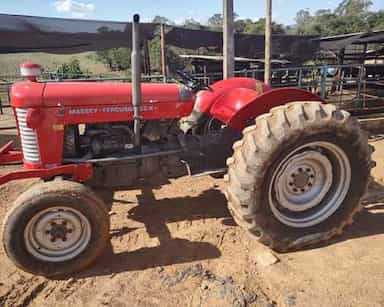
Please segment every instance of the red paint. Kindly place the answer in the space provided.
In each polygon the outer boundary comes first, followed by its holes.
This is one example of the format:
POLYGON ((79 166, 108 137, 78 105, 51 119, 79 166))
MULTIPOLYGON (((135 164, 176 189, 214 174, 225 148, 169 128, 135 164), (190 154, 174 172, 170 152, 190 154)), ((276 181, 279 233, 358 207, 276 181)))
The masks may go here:
POLYGON ((38 64, 31 62, 27 62, 29 61, 25 62, 21 64, 20 65, 21 68, 25 68, 29 69, 34 68, 40 68, 42 67, 38 64))
MULTIPOLYGON (((36 130, 40 152, 41 162, 33 164, 25 164, 26 168, 44 168, 48 165, 60 165, 62 160, 62 153, 64 134, 64 126, 70 124, 127 121, 133 120, 133 112, 131 100, 132 91, 130 83, 104 82, 70 82, 52 83, 20 82, 13 86, 11 92, 11 102, 13 107, 33 108, 32 114, 27 114, 27 122, 31 122, 36 130), (39 110, 39 120, 32 120, 39 110)), ((142 83, 142 90, 142 119, 168 119, 179 118, 190 114, 194 105, 193 97, 186 101, 180 101, 179 85, 173 84, 142 83)))
POLYGON ((34 82, 36 82, 38 77, 41 75, 41 69, 40 65, 30 62, 25 62, 20 65, 20 71, 22 76, 26 77, 29 81, 34 82))
POLYGON ((202 91, 198 93, 198 108, 201 112, 208 113, 210 109, 216 101, 223 95, 225 95, 229 92, 234 89, 243 88, 253 90, 256 96, 269 91, 272 89, 270 87, 260 81, 254 79, 248 78, 231 78, 225 80, 219 81, 212 85, 211 87, 213 91, 202 91))
POLYGON ((226 92, 222 95, 217 98, 211 107, 210 114, 214 117, 227 124, 229 124, 233 116, 240 111, 246 106, 256 101, 259 96, 257 92, 251 89, 247 88, 235 88, 226 92))
MULTIPOLYGON (((40 155, 40 163, 31 163, 24 161, 25 170, 14 172, 0 177, 0 184, 13 180, 32 177, 49 178, 63 174, 73 175, 74 180, 85 181, 92 177, 92 166, 88 164, 62 165, 63 154, 64 126, 73 124, 107 122, 128 121, 133 120, 132 95, 132 88, 130 83, 102 82, 61 82, 43 83, 26 81, 16 83, 12 86, 11 95, 11 103, 13 108, 27 108, 27 123, 29 127, 35 129, 40 155)), ((176 84, 142 83, 142 118, 147 120, 156 119, 176 119, 190 114, 195 106, 199 110, 223 121, 233 128, 240 129, 244 128, 249 120, 269 111, 272 107, 293 101, 314 100, 320 100, 320 98, 310 93, 296 89, 283 89, 273 90, 262 82, 248 78, 234 78, 220 81, 212 85, 212 90, 201 91, 195 96, 187 97, 186 101, 180 101, 180 86, 176 84)), ((8 144, 0 150, 0 163, 12 161, 20 161, 22 157, 22 152, 12 151, 12 145, 8 144)))
POLYGON ((44 89, 46 85, 45 83, 33 82, 23 81, 25 82, 18 82, 13 84, 10 91, 11 103, 13 107, 24 107, 22 108, 31 107, 42 107, 43 95, 44 89))
POLYGON ((0 148, 0 155, 8 153, 9 151, 13 149, 13 141, 9 141, 9 142, 0 148))
POLYGON ((75 180, 82 182, 88 180, 92 177, 92 166, 89 164, 73 164, 47 169, 27 169, 15 171, 4 175, 0 175, 0 185, 6 183, 10 181, 31 178, 38 178, 47 179, 52 178, 59 175, 72 175, 75 180))
POLYGON ((41 109, 31 108, 29 109, 28 110, 26 116, 26 123, 29 128, 33 129, 37 128, 41 121, 42 121, 43 117, 41 109))
POLYGON ((10 141, 2 147, 0 149, 0 164, 14 163, 18 162, 22 162, 23 157, 21 151, 14 151, 13 148, 13 141, 10 141))
POLYGON ((218 118, 230 126, 240 130, 244 129, 249 121, 253 121, 258 116, 268 112, 271 108, 291 102, 300 101, 323 101, 319 96, 303 90, 295 88, 282 88, 280 89, 275 89, 258 96, 248 90, 240 89, 235 90, 216 102, 212 107, 210 112, 213 116, 218 118))
MULTIPOLYGON (((64 106, 76 106, 128 104, 132 104, 132 88, 130 83, 106 82, 62 82, 60 83, 48 83, 44 91, 44 98, 43 105, 47 107, 55 107, 59 105, 64 106)), ((142 98, 143 104, 150 103, 175 103, 180 102, 179 95, 179 85, 175 84, 147 83, 142 83, 142 98)))

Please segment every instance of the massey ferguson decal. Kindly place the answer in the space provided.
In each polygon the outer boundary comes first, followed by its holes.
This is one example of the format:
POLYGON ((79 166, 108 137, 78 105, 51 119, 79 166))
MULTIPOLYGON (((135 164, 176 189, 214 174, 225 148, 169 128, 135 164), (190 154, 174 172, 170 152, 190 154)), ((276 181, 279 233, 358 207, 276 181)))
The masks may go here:
MULTIPOLYGON (((77 108, 72 108, 67 110, 69 116, 70 115, 86 115, 102 113, 133 113, 133 106, 107 106, 105 107, 99 107, 77 108)), ((141 112, 142 111, 152 111, 156 110, 155 106, 151 105, 144 105, 140 107, 141 112)))

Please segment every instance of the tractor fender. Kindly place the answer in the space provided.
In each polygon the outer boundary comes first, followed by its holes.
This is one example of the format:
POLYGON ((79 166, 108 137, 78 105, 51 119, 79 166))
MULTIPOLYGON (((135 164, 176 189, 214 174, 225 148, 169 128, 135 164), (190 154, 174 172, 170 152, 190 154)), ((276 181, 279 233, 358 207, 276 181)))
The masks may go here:
POLYGON ((235 78, 231 78, 219 81, 211 85, 211 90, 203 90, 197 93, 196 100, 196 106, 200 112, 205 113, 209 113, 209 111, 215 102, 223 96, 226 96, 226 94, 235 89, 241 88, 248 89, 252 90, 260 95, 260 94, 273 90, 264 83, 258 80, 250 78, 241 78, 237 77, 235 78))
POLYGON ((277 106, 296 101, 323 101, 320 97, 307 91, 296 88, 283 88, 270 90, 261 94, 254 90, 247 88, 235 88, 226 92, 216 99, 209 111, 211 116, 220 120, 229 126, 238 130, 242 130, 259 115, 269 112, 270 109, 277 106))

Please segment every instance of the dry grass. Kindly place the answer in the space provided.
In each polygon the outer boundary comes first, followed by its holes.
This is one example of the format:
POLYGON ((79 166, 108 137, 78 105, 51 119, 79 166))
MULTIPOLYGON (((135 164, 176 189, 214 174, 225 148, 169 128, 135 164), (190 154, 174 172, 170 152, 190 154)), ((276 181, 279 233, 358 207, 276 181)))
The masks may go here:
POLYGON ((94 74, 108 73, 108 69, 101 63, 95 61, 95 52, 87 52, 85 53, 74 54, 68 55, 61 55, 42 53, 30 53, 8 54, 0 54, 0 75, 19 75, 19 64, 26 61, 31 61, 40 64, 46 70, 54 71, 57 67, 59 65, 66 62, 69 62, 71 59, 76 58, 80 60, 82 71, 89 71, 94 74))

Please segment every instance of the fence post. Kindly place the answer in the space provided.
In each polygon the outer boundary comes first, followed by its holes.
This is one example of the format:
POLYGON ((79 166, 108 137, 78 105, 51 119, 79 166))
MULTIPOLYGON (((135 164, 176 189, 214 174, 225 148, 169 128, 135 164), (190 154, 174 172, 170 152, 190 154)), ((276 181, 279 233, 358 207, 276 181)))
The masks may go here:
POLYGON ((167 81, 167 52, 166 48, 165 31, 165 25, 162 23, 160 27, 160 33, 161 51, 161 65, 162 69, 163 81, 165 84, 167 81))
POLYGON ((302 70, 300 67, 298 77, 298 87, 301 88, 302 86, 302 70))
POLYGON ((362 65, 359 65, 359 74, 357 90, 357 96, 360 101, 361 94, 361 91, 363 79, 364 78, 363 76, 365 72, 365 69, 364 64, 360 64, 362 65))
POLYGON ((327 80, 327 76, 328 70, 327 65, 323 64, 322 66, 321 81, 321 98, 325 99, 326 98, 327 80))

